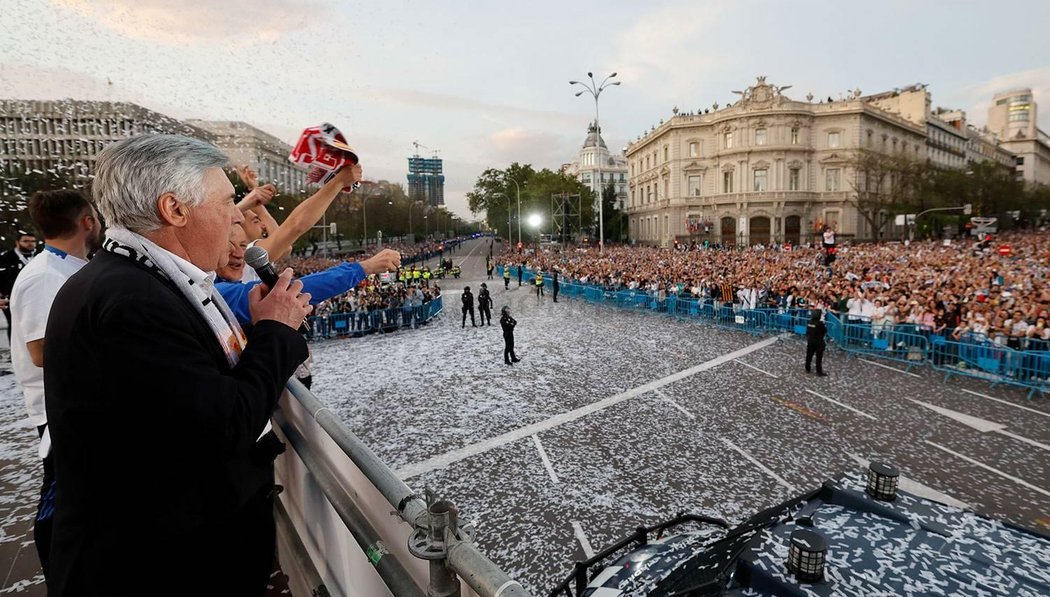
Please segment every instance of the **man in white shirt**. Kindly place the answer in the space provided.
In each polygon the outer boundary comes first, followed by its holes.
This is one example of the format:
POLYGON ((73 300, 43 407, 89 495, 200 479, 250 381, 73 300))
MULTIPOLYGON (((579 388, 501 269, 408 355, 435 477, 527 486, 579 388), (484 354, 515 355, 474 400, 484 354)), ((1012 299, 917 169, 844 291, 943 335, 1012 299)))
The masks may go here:
POLYGON ((71 190, 39 191, 29 201, 29 215, 46 240, 45 250, 22 269, 14 283, 11 298, 12 325, 11 352, 15 377, 23 389, 30 424, 36 427, 41 438, 40 454, 43 459, 44 473, 42 489, 34 526, 34 537, 44 573, 47 579, 54 492, 54 473, 49 448, 49 437, 45 435, 47 419, 45 410, 43 373, 45 332, 49 313, 54 299, 64 282, 86 264, 89 252, 97 246, 100 230, 99 220, 93 207, 79 192, 71 190))

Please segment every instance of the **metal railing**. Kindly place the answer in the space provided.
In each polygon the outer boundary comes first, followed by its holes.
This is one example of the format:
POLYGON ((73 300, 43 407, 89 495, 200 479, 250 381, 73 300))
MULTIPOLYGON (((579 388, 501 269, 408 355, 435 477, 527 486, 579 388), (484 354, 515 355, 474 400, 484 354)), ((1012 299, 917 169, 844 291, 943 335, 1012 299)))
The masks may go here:
POLYGON ((314 340, 361 336, 374 333, 388 333, 403 328, 413 328, 427 323, 442 312, 443 306, 442 296, 438 296, 421 305, 366 311, 339 312, 307 317, 308 330, 307 339, 314 340))
MULTIPOLYGON (((877 322, 842 320, 832 312, 825 317, 829 336, 837 347, 848 353, 875 359, 895 361, 909 369, 927 365, 945 374, 945 379, 957 376, 976 378, 995 384, 1011 385, 1029 390, 1029 396, 1050 392, 1050 345, 1044 341, 1021 341, 1028 346, 1013 349, 985 338, 972 338, 965 341, 954 341, 916 324, 881 324, 877 322)), ((641 310, 708 322, 718 327, 755 334, 780 333, 805 334, 809 313, 808 309, 742 308, 741 304, 665 294, 639 289, 611 289, 596 285, 559 281, 560 295, 624 309, 641 310)), ((522 280, 535 280, 535 273, 525 267, 522 280)), ((545 274, 545 287, 550 288, 553 280, 545 274)), ((517 277, 517 266, 511 266, 512 276, 517 277)))
MULTIPOLYGON (((473 527, 460 521, 455 505, 428 492, 426 498, 416 493, 309 390, 296 380, 290 380, 274 419, 278 432, 292 448, 277 459, 278 480, 284 488, 279 498, 307 551, 331 594, 364 595, 390 594, 396 597, 450 597, 462 595, 464 584, 479 597, 514 597, 528 595, 521 585, 479 552, 473 541, 473 527)), ((308 581, 297 584, 302 590, 318 594, 308 581)))

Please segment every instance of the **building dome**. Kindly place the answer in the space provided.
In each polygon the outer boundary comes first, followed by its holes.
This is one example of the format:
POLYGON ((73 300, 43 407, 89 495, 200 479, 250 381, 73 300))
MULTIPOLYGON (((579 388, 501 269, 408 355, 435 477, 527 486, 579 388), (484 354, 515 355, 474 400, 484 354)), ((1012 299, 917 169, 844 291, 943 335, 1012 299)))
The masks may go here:
POLYGON ((595 145, 595 138, 597 135, 599 147, 607 149, 606 143, 601 137, 594 123, 593 122, 588 125, 588 134, 582 147, 589 148, 593 148, 595 145))

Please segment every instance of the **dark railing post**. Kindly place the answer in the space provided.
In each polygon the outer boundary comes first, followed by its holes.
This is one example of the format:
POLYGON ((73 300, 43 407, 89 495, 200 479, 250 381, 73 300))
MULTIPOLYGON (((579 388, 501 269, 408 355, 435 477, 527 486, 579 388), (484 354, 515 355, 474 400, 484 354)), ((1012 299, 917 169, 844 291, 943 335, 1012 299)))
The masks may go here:
POLYGON ((587 575, 587 567, 585 563, 577 560, 574 564, 575 569, 574 570, 575 597, 579 597, 583 595, 583 593, 587 587, 588 582, 587 575))

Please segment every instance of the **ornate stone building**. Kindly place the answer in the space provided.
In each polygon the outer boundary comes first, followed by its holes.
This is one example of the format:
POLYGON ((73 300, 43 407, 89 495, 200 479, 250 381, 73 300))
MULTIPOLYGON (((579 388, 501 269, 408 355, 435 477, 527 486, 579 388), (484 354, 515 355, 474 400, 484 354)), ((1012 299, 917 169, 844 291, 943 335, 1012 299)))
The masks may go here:
POLYGON ((805 102, 791 99, 783 93, 788 87, 778 87, 759 77, 756 84, 739 93, 741 100, 720 110, 718 104, 703 113, 679 113, 676 108, 674 115, 629 145, 626 154, 629 164, 627 209, 631 241, 666 247, 676 239, 740 245, 807 241, 821 222, 831 224, 843 238, 871 238, 870 226, 855 207, 854 177, 849 166, 852 155, 862 148, 889 154, 895 152, 921 159, 926 157, 926 127, 873 105, 856 90, 846 100, 814 102, 811 94, 805 102))
POLYGON ((627 196, 627 158, 622 155, 611 153, 606 145, 604 140, 596 130, 594 123, 590 123, 588 127, 588 134, 575 159, 571 162, 562 166, 563 171, 589 187, 597 194, 601 186, 615 185, 617 196, 622 206, 625 204, 627 196), (598 164, 600 160, 601 180, 604 185, 599 185, 598 174, 598 164), (596 143, 596 136, 598 148, 597 153, 595 147, 596 143))
POLYGON ((998 135, 1005 147, 1016 155, 1016 169, 1018 177, 1030 185, 1050 185, 1050 135, 1037 127, 1037 105, 1031 89, 1025 88, 996 94, 988 111, 988 128, 998 135))

